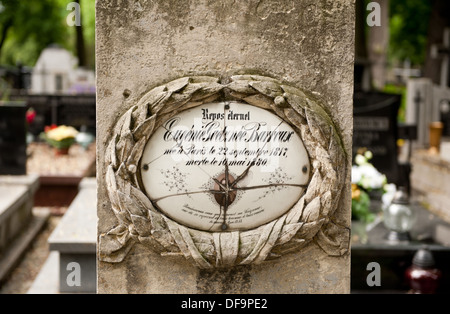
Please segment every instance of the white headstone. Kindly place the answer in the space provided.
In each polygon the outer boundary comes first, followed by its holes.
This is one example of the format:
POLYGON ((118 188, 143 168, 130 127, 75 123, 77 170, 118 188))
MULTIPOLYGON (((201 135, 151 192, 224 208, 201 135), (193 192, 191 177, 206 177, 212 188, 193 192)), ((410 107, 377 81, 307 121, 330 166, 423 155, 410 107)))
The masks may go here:
POLYGON ((72 55, 72 53, 56 45, 47 48, 43 50, 33 70, 31 81, 31 92, 37 94, 74 93, 83 93, 94 92, 95 80, 95 76, 93 71, 77 68, 78 63, 77 58, 72 55), (78 84, 81 87, 76 88, 78 84))

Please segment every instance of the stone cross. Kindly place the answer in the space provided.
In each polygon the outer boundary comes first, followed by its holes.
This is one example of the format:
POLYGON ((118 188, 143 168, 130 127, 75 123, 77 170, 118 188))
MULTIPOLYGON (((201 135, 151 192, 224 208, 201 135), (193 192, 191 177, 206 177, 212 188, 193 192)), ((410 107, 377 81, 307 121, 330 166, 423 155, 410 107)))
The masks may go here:
POLYGON ((403 68, 395 68, 394 70, 395 74, 401 77, 403 82, 407 82, 410 77, 416 77, 420 76, 420 70, 411 68, 411 63, 409 59, 406 59, 403 64, 403 68))

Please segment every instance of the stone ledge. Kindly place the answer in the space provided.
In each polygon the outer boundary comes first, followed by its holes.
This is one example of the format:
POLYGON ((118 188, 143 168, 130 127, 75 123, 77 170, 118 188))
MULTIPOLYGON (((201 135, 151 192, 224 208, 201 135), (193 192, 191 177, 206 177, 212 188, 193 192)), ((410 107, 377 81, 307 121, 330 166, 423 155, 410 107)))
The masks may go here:
POLYGON ((58 277, 59 261, 59 253, 55 251, 50 253, 46 261, 32 285, 27 292, 27 294, 58 294, 59 292, 58 277))
POLYGON ((414 195, 425 207, 446 221, 450 223, 450 185, 448 184, 450 181, 450 161, 443 159, 438 155, 431 155, 425 150, 418 150, 413 153, 412 160, 411 187, 414 195))
POLYGON ((26 201, 27 199, 32 198, 39 187, 39 177, 36 175, 32 175, 28 176, 0 176, 0 224, 2 223, 26 201))
POLYGON ((428 150, 424 150, 422 149, 414 152, 412 158, 415 160, 420 160, 434 165, 435 166, 439 167, 443 167, 449 171, 450 173, 450 160, 447 159, 442 157, 441 155, 433 154, 428 153, 428 150))
POLYGON ((79 193, 69 207, 67 211, 56 228, 51 235, 48 241, 50 246, 50 250, 55 250, 61 253, 96 253, 97 221, 96 209, 97 197, 95 178, 86 178, 81 181, 79 193))
POLYGON ((75 293, 96 293, 96 250, 97 222, 96 207, 97 201, 96 178, 84 178, 79 185, 79 192, 73 201, 57 226, 48 239, 50 254, 44 266, 28 291, 27 294, 52 294, 75 293), (72 287, 67 285, 67 276, 71 273, 67 268, 68 264, 75 262, 80 266, 81 286, 72 287))
POLYGON ((27 176, 0 176, 0 282, 6 277, 19 260, 35 236, 41 229, 48 217, 41 219, 32 213, 34 195, 39 186, 39 180, 38 176, 32 175, 27 176))
POLYGON ((28 189, 26 186, 0 186, 0 224, 2 224, 15 212, 26 202, 30 195, 27 193, 28 189))
POLYGON ((38 189, 39 185, 39 180, 38 182, 39 175, 33 174, 29 174, 31 175, 19 176, 7 176, 9 175, 4 176, 4 175, 0 176, 0 185, 26 185, 30 187, 32 191, 33 192, 34 192, 38 189))
POLYGON ((30 222, 27 227, 10 245, 7 250, 3 252, 2 257, 0 257, 0 284, 12 270, 15 265, 19 262, 19 260, 25 251, 37 235, 40 232, 47 221, 50 215, 50 210, 42 210, 38 212, 34 212, 30 222))

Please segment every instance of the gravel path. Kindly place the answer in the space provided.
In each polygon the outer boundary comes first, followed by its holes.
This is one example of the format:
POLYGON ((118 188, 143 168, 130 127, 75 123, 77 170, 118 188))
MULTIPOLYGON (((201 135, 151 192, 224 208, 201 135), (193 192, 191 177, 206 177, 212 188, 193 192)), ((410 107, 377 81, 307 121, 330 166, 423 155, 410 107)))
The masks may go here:
POLYGON ((61 156, 55 156, 54 150, 45 143, 30 143, 27 148, 27 152, 28 156, 27 161, 27 174, 52 175, 62 175, 85 176, 91 165, 95 159, 95 144, 90 145, 88 149, 86 150, 79 145, 75 144, 70 147, 69 155, 61 156))

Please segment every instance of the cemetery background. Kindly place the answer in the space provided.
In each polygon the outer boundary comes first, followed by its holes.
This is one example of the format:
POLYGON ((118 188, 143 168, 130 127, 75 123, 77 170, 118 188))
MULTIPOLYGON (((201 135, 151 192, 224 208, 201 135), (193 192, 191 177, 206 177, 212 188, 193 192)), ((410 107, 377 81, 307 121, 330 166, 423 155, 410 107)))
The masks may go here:
MULTIPOLYGON (((450 124, 448 84, 449 80, 448 45, 445 40, 445 28, 450 26, 449 7, 445 1, 419 1, 379 0, 382 11, 381 27, 367 27, 367 1, 356 1, 357 7, 355 82, 355 123, 354 152, 365 146, 374 153, 371 161, 381 173, 386 175, 388 182, 406 186, 416 202, 425 205, 427 213, 434 215, 429 228, 442 227, 434 230, 418 230, 419 234, 431 237, 435 256, 438 266, 447 270, 443 291, 449 292, 448 248, 450 213, 445 175, 450 176, 450 152, 449 148, 450 124), (429 122, 440 121, 444 123, 439 154, 429 154, 429 122), (376 118, 371 120, 373 125, 368 130, 367 117, 376 118), (440 246, 433 246, 439 236, 440 246)), ((42 35, 49 42, 41 43, 15 29, 12 38, 2 38, 0 49, 0 73, 2 77, 2 99, 25 101, 27 109, 32 108, 38 113, 29 130, 36 141, 46 125, 57 124, 67 124, 95 135, 95 97, 92 93, 92 74, 88 69, 93 67, 93 1, 81 1, 84 15, 91 18, 79 28, 70 28, 62 23, 61 30, 42 35), (50 51, 62 55, 70 61, 62 61, 56 69, 38 59, 50 51), (62 47, 67 48, 77 56, 79 68, 75 71, 66 65, 73 62, 69 54, 64 53, 62 47), (26 56, 18 52, 17 43, 24 40, 33 52, 26 56), (69 42, 63 37, 67 32, 71 34, 69 42), (17 66, 18 60, 24 64, 17 66)), ((54 162, 55 172, 41 177, 40 184, 49 186, 47 191, 35 193, 35 207, 55 209, 43 230, 30 247, 37 249, 27 257, 33 259, 36 255, 47 256, 49 250, 47 240, 76 196, 81 179, 92 175, 92 169, 88 162, 80 166, 80 174, 67 173, 54 162), (62 205, 57 197, 66 192, 70 201, 62 205), (54 175, 65 176, 64 183, 54 181, 54 175), (46 207, 45 202, 51 199, 56 202, 46 207)), ((366 285, 367 265, 377 253, 386 254, 385 246, 377 252, 367 246, 368 237, 385 232, 380 211, 378 207, 374 213, 378 223, 365 226, 363 232, 359 234, 359 225, 352 231, 355 241, 352 252, 353 291, 383 291, 384 286, 371 288, 366 285)), ((390 267, 382 281, 396 291, 406 291, 407 287, 400 279, 419 246, 403 250, 395 256, 387 254, 381 264, 390 267)), ((66 16, 65 1, 42 1, 42 12, 53 12, 43 20, 58 19, 63 22, 66 16)), ((79 151, 71 150, 72 156, 82 157, 86 152, 78 146, 79 151)), ((7 6, 0 12, 0 19, 7 19, 7 6)), ((32 35, 37 25, 23 26, 32 35)), ((22 13, 24 18, 29 13, 26 8, 20 7, 22 13)), ((372 208, 376 203, 377 196, 373 195, 372 208)), ((22 288, 18 288, 21 293, 27 292, 22 288)), ((423 243, 431 244, 426 238, 423 243)))
MULTIPOLYGON (((16 1, 0 1, 0 19, 2 23, 0 79, 0 120, 0 172, 1 182, 0 213, 2 241, 6 234, 12 234, 8 239, 10 245, 2 245, 0 252, 0 269, 1 293, 27 293, 52 250, 48 241, 50 236, 80 192, 82 178, 95 177, 95 74, 93 70, 94 28, 93 1, 80 1, 86 26, 78 29, 67 27, 66 19, 67 13, 67 1, 35 1, 28 3, 20 3, 16 1), (75 143, 69 147, 68 155, 61 155, 42 137, 47 129, 64 125, 74 127, 78 132, 75 143), (29 179, 28 187, 19 186, 20 181, 29 179), (5 198, 7 192, 17 191, 12 197, 5 198)), ((52 138, 64 135, 69 129, 59 128, 59 135, 54 129, 52 138)), ((58 256, 52 270, 57 275, 58 256)), ((58 146, 57 142, 51 143, 58 146)))

